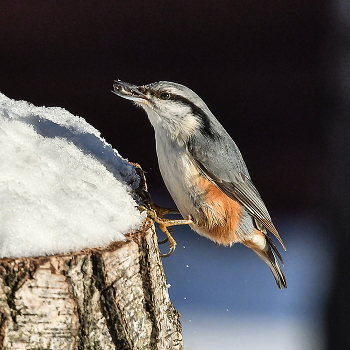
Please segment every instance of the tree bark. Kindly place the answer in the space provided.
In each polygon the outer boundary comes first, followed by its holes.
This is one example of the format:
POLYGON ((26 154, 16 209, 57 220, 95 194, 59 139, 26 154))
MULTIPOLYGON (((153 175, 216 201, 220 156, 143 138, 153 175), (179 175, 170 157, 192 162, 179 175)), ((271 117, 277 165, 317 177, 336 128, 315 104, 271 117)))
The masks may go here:
POLYGON ((6 350, 35 349, 98 349, 183 349, 180 316, 170 301, 153 223, 150 219, 146 219, 142 229, 138 232, 128 235, 128 241, 114 243, 103 249, 90 249, 65 255, 11 259, 0 259, 0 349, 6 350))

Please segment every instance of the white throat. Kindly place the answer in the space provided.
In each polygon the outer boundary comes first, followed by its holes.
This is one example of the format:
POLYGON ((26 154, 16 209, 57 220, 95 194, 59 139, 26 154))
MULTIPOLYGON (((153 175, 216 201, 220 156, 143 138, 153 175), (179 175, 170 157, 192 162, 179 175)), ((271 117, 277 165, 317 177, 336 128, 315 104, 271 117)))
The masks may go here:
POLYGON ((163 136, 172 139, 172 141, 183 142, 185 143, 193 133, 195 129, 199 127, 200 123, 198 119, 192 113, 188 112, 185 116, 181 116, 177 115, 169 117, 160 115, 152 108, 146 105, 141 105, 145 110, 148 116, 149 120, 153 127, 156 133, 161 134, 167 134, 163 136))

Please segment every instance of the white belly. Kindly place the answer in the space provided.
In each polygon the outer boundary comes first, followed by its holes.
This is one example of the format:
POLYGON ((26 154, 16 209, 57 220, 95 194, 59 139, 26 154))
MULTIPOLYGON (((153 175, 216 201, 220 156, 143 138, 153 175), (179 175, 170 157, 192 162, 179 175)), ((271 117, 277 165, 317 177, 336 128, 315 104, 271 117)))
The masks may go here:
POLYGON ((185 146, 180 147, 179 145, 168 140, 158 140, 156 134, 156 144, 159 167, 165 184, 182 216, 187 219, 192 215, 195 215, 196 210, 193 202, 196 196, 196 190, 194 187, 196 177, 199 175, 198 171, 190 159, 185 146))

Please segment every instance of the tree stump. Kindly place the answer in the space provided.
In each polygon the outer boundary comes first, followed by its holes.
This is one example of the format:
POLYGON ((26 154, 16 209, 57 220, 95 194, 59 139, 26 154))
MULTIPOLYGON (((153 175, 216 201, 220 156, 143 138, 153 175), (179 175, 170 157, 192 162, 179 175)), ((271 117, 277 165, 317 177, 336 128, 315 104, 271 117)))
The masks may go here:
POLYGON ((183 349, 180 316, 170 301, 153 222, 147 218, 141 230, 127 236, 128 241, 114 243, 105 248, 91 249, 64 255, 10 259, 0 259, 0 349, 4 350, 37 349, 92 349, 96 350, 113 349, 183 349))

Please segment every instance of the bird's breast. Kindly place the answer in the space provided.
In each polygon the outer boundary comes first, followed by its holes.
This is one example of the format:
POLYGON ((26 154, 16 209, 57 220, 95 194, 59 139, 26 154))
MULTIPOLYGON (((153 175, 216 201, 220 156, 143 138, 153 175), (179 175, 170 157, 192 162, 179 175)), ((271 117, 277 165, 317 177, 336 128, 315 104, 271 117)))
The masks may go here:
POLYGON ((246 213, 238 202, 230 198, 225 194, 213 183, 202 175, 192 160, 185 146, 162 139, 156 138, 157 144, 157 153, 160 170, 165 184, 173 199, 177 207, 184 218, 191 218, 194 223, 192 227, 196 232, 209 238, 218 243, 226 245, 230 245, 241 239, 239 233, 239 227, 242 218, 246 213))
POLYGON ((193 163, 190 158, 185 145, 182 145, 156 134, 156 144, 159 167, 165 184, 174 201, 183 217, 188 218, 191 216, 194 210, 193 195, 194 188, 193 190, 194 179, 199 175, 198 170, 193 163))

